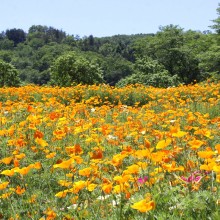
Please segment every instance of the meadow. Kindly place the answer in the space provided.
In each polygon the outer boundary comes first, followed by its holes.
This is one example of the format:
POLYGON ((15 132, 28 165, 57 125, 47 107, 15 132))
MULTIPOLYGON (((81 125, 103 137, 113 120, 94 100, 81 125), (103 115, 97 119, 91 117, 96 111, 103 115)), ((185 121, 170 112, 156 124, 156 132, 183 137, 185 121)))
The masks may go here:
POLYGON ((105 85, 96 86, 80 85, 65 88, 53 87, 26 86, 17 88, 0 88, 0 219, 31 219, 44 220, 61 219, 65 220, 82 219, 138 220, 145 219, 220 219, 220 83, 207 82, 202 84, 186 85, 164 89, 137 85, 118 88, 105 85))

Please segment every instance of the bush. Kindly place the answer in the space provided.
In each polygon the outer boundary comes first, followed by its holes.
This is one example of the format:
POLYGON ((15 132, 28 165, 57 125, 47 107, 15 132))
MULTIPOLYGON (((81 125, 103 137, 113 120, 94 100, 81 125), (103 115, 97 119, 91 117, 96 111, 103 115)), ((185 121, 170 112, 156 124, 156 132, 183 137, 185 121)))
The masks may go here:
POLYGON ((1 60, 0 61, 0 87, 9 86, 17 86, 21 83, 20 82, 18 75, 18 72, 14 66, 1 60))
POLYGON ((97 64, 94 63, 81 56, 77 56, 74 52, 72 52, 61 56, 56 59, 51 69, 51 84, 57 85, 60 86, 69 86, 72 84, 92 84, 99 83, 103 82, 102 71, 97 64))
POLYGON ((175 86, 179 84, 180 83, 179 79, 177 75, 171 76, 165 68, 159 62, 148 57, 143 57, 145 58, 137 59, 135 66, 136 68, 136 73, 133 74, 119 81, 116 85, 120 87, 125 86, 131 84, 140 84, 157 87, 164 87, 175 86))

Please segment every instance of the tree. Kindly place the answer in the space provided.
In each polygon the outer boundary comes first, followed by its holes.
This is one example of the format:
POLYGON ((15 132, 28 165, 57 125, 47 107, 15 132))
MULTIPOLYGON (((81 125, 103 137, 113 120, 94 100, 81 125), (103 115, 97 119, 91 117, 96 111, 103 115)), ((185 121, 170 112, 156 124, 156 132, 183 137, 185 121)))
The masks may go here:
POLYGON ((203 77, 205 79, 209 77, 213 77, 213 76, 218 78, 219 80, 220 78, 220 46, 216 45, 213 45, 210 49, 203 53, 199 55, 198 56, 200 60, 200 62, 199 67, 203 77))
POLYGON ((26 39, 26 34, 22 29, 18 29, 14 28, 15 29, 6 30, 6 35, 8 39, 13 41, 14 42, 14 46, 17 46, 18 43, 21 43, 25 41, 26 39))
MULTIPOLYGON (((197 69, 198 71, 198 68, 200 73, 199 76, 199 81, 202 81, 213 76, 218 76, 219 79, 220 67, 220 47, 219 43, 220 35, 216 34, 212 34, 211 32, 206 32, 204 33, 192 31, 187 31, 184 36, 185 40, 183 49, 184 48, 186 48, 186 52, 188 57, 193 55, 192 59, 196 60, 194 61, 196 62, 191 62, 191 65, 188 65, 191 71, 193 68, 192 63, 197 69), (190 47, 190 52, 189 50, 190 47)), ((192 71, 189 72, 193 73, 192 71)))
POLYGON ((13 53, 12 51, 6 50, 0 50, 0 60, 2 60, 9 63, 10 62, 12 61, 13 53))
POLYGON ((50 27, 39 25, 34 25, 29 28, 29 29, 27 37, 28 41, 36 47, 36 43, 40 48, 41 44, 43 44, 42 47, 45 44, 52 42, 56 42, 59 43, 66 38, 66 33, 61 30, 56 29, 52 27, 50 27))
POLYGON ((89 35, 88 37, 86 36, 85 35, 82 39, 78 40, 78 47, 83 51, 98 51, 99 46, 99 42, 95 37, 94 39, 93 35, 89 35))
POLYGON ((15 68, 15 67, 8 63, 4 62, 5 61, 0 60, 0 87, 9 86, 18 86, 20 82, 18 75, 18 71, 15 68))
POLYGON ((220 2, 218 5, 218 8, 216 9, 218 16, 219 17, 214 20, 213 21, 214 25, 210 26, 211 28, 215 30, 219 35, 220 33, 220 2))
POLYGON ((119 80, 133 73, 133 64, 125 59, 119 55, 115 56, 106 56, 102 64, 102 70, 103 68, 105 82, 109 84, 114 86, 119 80))
POLYGON ((143 56, 147 56, 159 61, 160 65, 161 63, 169 73, 172 76, 176 75, 181 78, 182 82, 187 84, 199 79, 199 74, 200 74, 198 66, 198 60, 193 52, 192 48, 186 45, 185 32, 184 34, 183 29, 173 25, 168 25, 170 26, 160 27, 160 31, 154 36, 152 36, 142 39, 135 44, 136 57, 143 56))
POLYGON ((109 43, 104 43, 103 45, 99 47, 99 53, 103 54, 102 55, 106 57, 107 56, 114 56, 116 53, 116 47, 113 47, 115 46, 109 43))
POLYGON ((14 47, 14 42, 13 41, 6 38, 2 38, 4 39, 0 39, 0 50, 12 50, 14 47))
POLYGON ((86 84, 92 84, 99 83, 103 82, 102 71, 98 65, 81 56, 77 56, 77 54, 73 52, 71 52, 63 55, 57 58, 51 68, 51 83, 60 86, 70 86, 74 83, 79 84, 79 83, 86 84))
POLYGON ((120 87, 123 86, 130 84, 140 84, 157 87, 165 87, 177 85, 179 83, 179 79, 176 75, 172 76, 170 75, 163 65, 159 64, 159 62, 149 57, 143 57, 136 60, 135 69, 137 71, 133 74, 127 77, 120 80, 116 85, 120 87))

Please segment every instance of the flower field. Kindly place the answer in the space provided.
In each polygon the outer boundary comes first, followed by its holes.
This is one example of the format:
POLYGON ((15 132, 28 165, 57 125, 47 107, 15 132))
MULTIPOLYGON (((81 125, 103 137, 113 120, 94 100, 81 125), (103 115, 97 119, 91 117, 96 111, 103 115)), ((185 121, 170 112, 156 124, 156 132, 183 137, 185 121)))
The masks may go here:
POLYGON ((132 219, 220 219, 220 84, 205 83, 173 88, 161 89, 139 85, 116 88, 105 85, 95 86, 80 85, 66 88, 50 87, 26 86, 18 88, 0 88, 0 219, 61 219, 65 220, 80 219, 132 219))

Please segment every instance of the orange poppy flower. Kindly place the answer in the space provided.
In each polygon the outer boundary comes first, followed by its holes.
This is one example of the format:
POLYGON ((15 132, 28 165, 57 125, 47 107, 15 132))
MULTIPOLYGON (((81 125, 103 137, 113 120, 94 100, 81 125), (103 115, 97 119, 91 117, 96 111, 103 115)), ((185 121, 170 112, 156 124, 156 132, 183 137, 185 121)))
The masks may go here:
POLYGON ((189 146, 190 144, 191 149, 196 150, 201 147, 204 143, 205 142, 195 139, 193 140, 188 142, 189 146))
POLYGON ((16 191, 15 189, 16 194, 21 195, 26 191, 25 189, 20 187, 21 186, 17 186, 16 191))
POLYGON ((0 160, 0 162, 1 162, 7 165, 10 164, 13 158, 14 157, 7 157, 0 160))
POLYGON ((96 150, 90 154, 91 158, 94 159, 102 159, 103 157, 103 152, 100 148, 96 148, 98 149, 94 149, 96 150))
POLYGON ((112 183, 107 184, 109 183, 105 184, 102 184, 102 189, 105 194, 110 194, 112 190, 112 183))
POLYGON ((11 176, 10 177, 14 175, 14 170, 13 169, 11 170, 5 170, 0 173, 7 176, 11 176))
POLYGON ((51 220, 56 219, 57 215, 51 208, 49 208, 43 213, 45 213, 47 217, 46 216, 46 220, 51 220))
POLYGON ((182 137, 186 135, 187 133, 188 132, 180 131, 180 129, 177 133, 173 133, 172 136, 175 137, 182 137))
POLYGON ((66 197, 67 191, 65 190, 63 191, 61 191, 55 194, 55 196, 59 198, 63 198, 66 197))
POLYGON ((15 157, 13 161, 14 165, 14 167, 19 167, 19 160, 15 157))
POLYGON ((17 173, 18 173, 22 175, 27 175, 31 168, 29 167, 24 167, 22 168, 17 168, 13 171, 17 173))
POLYGON ((137 210, 143 213, 147 212, 151 210, 155 209, 155 202, 153 201, 146 202, 148 201, 145 199, 143 200, 142 200, 133 204, 131 207, 132 208, 137 210))
POLYGON ((70 189, 69 192, 76 193, 77 193, 81 190, 86 187, 86 182, 81 180, 81 181, 74 182, 73 186, 74 187, 70 189))
POLYGON ((53 132, 54 137, 55 136, 57 140, 62 140, 66 135, 66 134, 63 130, 59 129, 54 131, 53 132))
POLYGON ((35 139, 38 138, 40 139, 43 138, 44 135, 41 131, 37 130, 36 130, 34 134, 34 137, 35 139))
POLYGON ((25 157, 27 156, 23 153, 15 155, 16 158, 20 160, 24 158, 25 157))
POLYGON ((118 154, 114 155, 112 160, 112 164, 117 167, 117 166, 121 165, 123 160, 126 156, 126 155, 125 155, 118 154))
MULTIPOLYGON (((120 184, 122 184, 128 182, 131 178, 132 180, 132 176, 130 175, 125 174, 125 175, 120 176, 116 176, 114 177, 114 181, 115 181, 120 184)), ((125 171, 124 173, 126 173, 125 171)))
POLYGON ((50 119, 53 120, 54 120, 60 117, 60 114, 56 112, 51 112, 49 116, 50 119))
POLYGON ((200 158, 209 159, 207 158, 212 158, 215 153, 216 152, 214 152, 211 150, 207 150, 205 151, 201 151, 197 152, 197 153, 200 158))
POLYGON ((8 181, 6 182, 0 183, 0 190, 2 190, 6 188, 8 186, 9 182, 8 181))
POLYGON ((129 174, 138 174, 139 172, 139 166, 135 164, 132 165, 128 167, 127 166, 126 173, 129 174))
POLYGON ((74 149, 74 153, 77 154, 82 154, 83 152, 82 148, 81 148, 80 144, 75 144, 74 149))
POLYGON ((216 173, 220 174, 220 166, 216 165, 213 166, 213 171, 218 172, 216 173))
POLYGON ((115 185, 113 188, 113 193, 116 194, 120 194, 121 192, 125 192, 129 191, 127 190, 130 186, 129 183, 123 183, 125 184, 115 185))
POLYGON ((65 149, 68 154, 82 154, 83 152, 83 151, 80 145, 78 144, 73 145, 75 146, 66 147, 65 149))
POLYGON ((92 183, 87 186, 88 191, 93 192, 91 191, 95 191, 94 190, 97 186, 97 184, 94 184, 92 183))
POLYGON ((219 152, 217 153, 220 154, 220 144, 216 144, 218 145, 215 145, 215 149, 219 152))
POLYGON ((167 140, 162 140, 157 143, 156 148, 157 149, 163 149, 167 147, 169 144, 170 146, 171 140, 172 139, 165 139, 167 140))
POLYGON ((27 167, 30 168, 38 169, 38 170, 42 168, 40 167, 42 167, 40 162, 35 162, 37 163, 31 164, 27 167))
POLYGON ((7 193, 5 193, 0 196, 0 198, 5 199, 9 198, 9 196, 13 193, 11 192, 7 193))
POLYGON ((85 168, 81 170, 79 170, 79 175, 87 177, 89 177, 91 174, 92 169, 89 167, 87 168, 85 168))
POLYGON ((58 168, 67 169, 71 168, 72 163, 74 163, 74 159, 71 158, 71 159, 64 161, 61 162, 61 163, 53 165, 53 168, 58 168))
POLYGON ((30 105, 28 105, 27 110, 28 112, 32 112, 34 110, 32 106, 30 105))
POLYGON ((204 129, 200 129, 195 131, 194 134, 201 135, 202 135, 208 138, 212 139, 211 132, 211 131, 205 128, 204 129))
POLYGON ((41 146, 41 147, 45 147, 48 146, 48 143, 44 140, 42 138, 38 138, 38 136, 35 140, 35 142, 41 146))
POLYGON ((217 164, 214 162, 209 162, 211 163, 201 165, 200 168, 200 170, 212 171, 214 166, 217 164))
POLYGON ((167 172, 178 171, 184 171, 184 167, 182 166, 178 166, 177 168, 176 163, 175 161, 171 161, 173 162, 170 164, 164 164, 162 165, 163 169, 169 171, 167 172))
POLYGON ((55 157, 56 156, 56 152, 51 152, 51 153, 46 155, 46 158, 50 159, 55 157))

